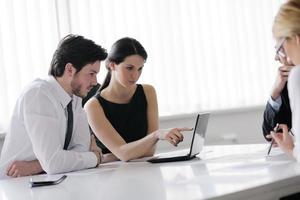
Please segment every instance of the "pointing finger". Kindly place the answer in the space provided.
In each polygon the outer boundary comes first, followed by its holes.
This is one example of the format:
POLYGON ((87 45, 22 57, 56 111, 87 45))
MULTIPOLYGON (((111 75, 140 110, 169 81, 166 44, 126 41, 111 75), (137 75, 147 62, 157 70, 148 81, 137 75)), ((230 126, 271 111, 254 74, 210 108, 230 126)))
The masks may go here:
POLYGON ((192 128, 185 127, 181 128, 177 128, 178 131, 192 131, 194 129, 192 128))

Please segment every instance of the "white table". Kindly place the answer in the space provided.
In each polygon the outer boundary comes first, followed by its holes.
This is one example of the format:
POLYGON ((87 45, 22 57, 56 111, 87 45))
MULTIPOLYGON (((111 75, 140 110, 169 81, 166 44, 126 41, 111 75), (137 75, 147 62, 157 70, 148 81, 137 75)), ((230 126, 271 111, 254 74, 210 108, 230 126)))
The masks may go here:
MULTIPOLYGON (((96 169, 92 169, 69 173, 67 173, 67 178, 59 185, 36 188, 29 188, 29 181, 30 177, 24 177, 0 181, 0 200, 25 200, 30 199, 53 200, 61 199, 68 200, 86 199, 87 200, 100 200, 107 199, 111 200, 120 199, 128 200, 141 199, 164 199, 171 200, 176 199, 181 200, 200 199, 277 199, 283 196, 300 191, 300 165, 286 156, 278 149, 272 149, 272 157, 265 157, 268 148, 267 144, 246 145, 209 146, 204 149, 198 158, 190 161, 156 164, 144 162, 132 162, 126 163, 120 162, 108 163, 103 165, 96 169)), ((31 177, 36 180, 45 179, 45 175, 31 177)), ((62 175, 50 176, 53 179, 62 175)))

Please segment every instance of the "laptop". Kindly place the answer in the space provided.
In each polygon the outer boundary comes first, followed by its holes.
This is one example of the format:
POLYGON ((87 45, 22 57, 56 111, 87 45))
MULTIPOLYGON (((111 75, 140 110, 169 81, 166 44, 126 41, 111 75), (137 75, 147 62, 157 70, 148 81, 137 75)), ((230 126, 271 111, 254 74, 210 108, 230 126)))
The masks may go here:
POLYGON ((197 115, 197 117, 193 134, 191 138, 190 145, 188 152, 189 153, 180 151, 184 154, 181 154, 180 156, 180 152, 176 152, 177 155, 174 155, 170 156, 172 153, 166 153, 162 156, 160 155, 151 159, 147 160, 148 162, 153 163, 161 163, 166 162, 183 161, 190 160, 196 157, 196 155, 200 153, 203 148, 204 144, 205 135, 207 128, 210 113, 201 113, 197 115))

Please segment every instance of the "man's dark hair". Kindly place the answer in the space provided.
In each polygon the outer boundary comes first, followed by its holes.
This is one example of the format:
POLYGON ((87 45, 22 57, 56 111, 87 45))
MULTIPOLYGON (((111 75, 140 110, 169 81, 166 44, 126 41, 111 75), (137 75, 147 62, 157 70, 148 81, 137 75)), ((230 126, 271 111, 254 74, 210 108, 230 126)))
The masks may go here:
POLYGON ((63 38, 60 42, 54 54, 52 59, 51 64, 49 71, 49 75, 53 75, 55 77, 61 77, 64 73, 65 67, 67 63, 71 63, 77 71, 75 72, 78 73, 86 64, 91 64, 97 61, 101 61, 106 59, 107 53, 105 49, 98 45, 94 41, 84 38, 83 36, 75 35, 70 34, 63 38))

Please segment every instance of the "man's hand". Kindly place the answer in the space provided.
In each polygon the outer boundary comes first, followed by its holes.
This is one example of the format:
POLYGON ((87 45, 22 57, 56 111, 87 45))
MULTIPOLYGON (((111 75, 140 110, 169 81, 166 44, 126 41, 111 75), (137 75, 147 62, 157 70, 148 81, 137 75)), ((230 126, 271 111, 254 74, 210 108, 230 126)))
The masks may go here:
POLYGON ((97 166, 101 163, 103 162, 103 157, 101 148, 98 147, 96 143, 95 137, 93 134, 91 137, 90 151, 92 151, 97 157, 98 161, 97 166))
POLYGON ((97 151, 101 152, 102 155, 102 151, 101 148, 99 148, 96 142, 95 137, 93 134, 91 137, 90 151, 97 151))
POLYGON ((19 177, 32 175, 37 174, 43 172, 43 170, 38 160, 35 160, 31 161, 14 161, 8 168, 7 172, 7 176, 15 177, 19 177))

